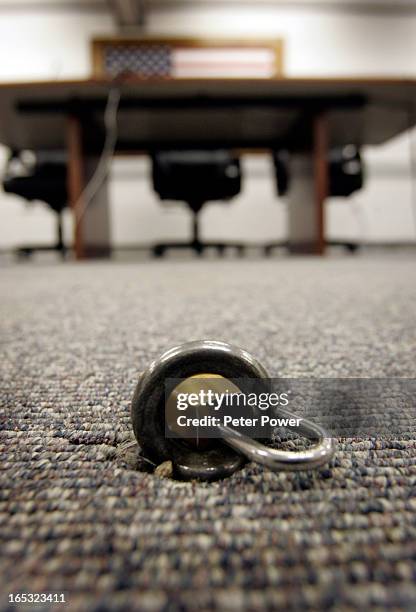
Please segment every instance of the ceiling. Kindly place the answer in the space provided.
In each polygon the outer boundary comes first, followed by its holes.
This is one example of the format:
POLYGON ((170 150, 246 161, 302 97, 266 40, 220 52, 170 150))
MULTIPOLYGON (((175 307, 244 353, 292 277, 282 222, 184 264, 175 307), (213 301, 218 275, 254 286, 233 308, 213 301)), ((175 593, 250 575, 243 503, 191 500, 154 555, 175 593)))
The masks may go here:
MULTIPOLYGON (((144 26, 146 19, 146 12, 150 9, 152 5, 173 5, 199 4, 220 5, 233 4, 238 5, 257 4, 252 0, 108 0, 116 19, 117 23, 122 27, 131 27, 144 26)), ((296 7, 327 7, 333 9, 344 10, 377 11, 389 12, 416 11, 416 0, 262 0, 262 4, 271 4, 296 7)))

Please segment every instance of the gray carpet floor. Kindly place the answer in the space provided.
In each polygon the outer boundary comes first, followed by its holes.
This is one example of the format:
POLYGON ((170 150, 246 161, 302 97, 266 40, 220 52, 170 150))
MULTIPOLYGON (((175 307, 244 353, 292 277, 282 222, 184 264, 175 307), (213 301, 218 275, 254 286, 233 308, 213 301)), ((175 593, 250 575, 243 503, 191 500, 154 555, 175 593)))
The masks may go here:
POLYGON ((416 261, 413 256, 379 258, 287 259, 264 261, 215 261, 5 265, 0 271, 1 288, 0 507, 0 610, 9 610, 7 593, 65 592, 67 603, 53 609, 84 610, 191 610, 416 609, 416 426, 405 439, 373 440, 348 439, 340 441, 331 465, 313 473, 273 473, 252 463, 226 480, 210 484, 182 483, 134 468, 129 405, 139 373, 158 354, 176 343, 203 338, 217 338, 237 344, 253 352, 275 377, 416 377, 416 261))

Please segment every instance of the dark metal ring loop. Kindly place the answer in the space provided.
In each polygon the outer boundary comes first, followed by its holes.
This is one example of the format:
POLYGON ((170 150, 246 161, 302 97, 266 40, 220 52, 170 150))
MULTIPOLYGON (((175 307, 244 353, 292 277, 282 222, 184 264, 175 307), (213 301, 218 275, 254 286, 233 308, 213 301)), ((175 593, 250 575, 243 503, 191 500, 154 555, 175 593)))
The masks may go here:
POLYGON ((131 411, 134 434, 144 453, 155 462, 160 463, 170 459, 182 477, 191 478, 214 479, 224 477, 238 469, 245 461, 241 454, 219 441, 216 448, 204 451, 193 452, 182 444, 180 440, 165 438, 164 416, 165 404, 165 379, 181 379, 203 373, 218 374, 227 378, 249 378, 268 379, 268 374, 261 364, 247 351, 220 341, 203 340, 191 342, 172 348, 153 361, 140 378, 133 397, 131 411))

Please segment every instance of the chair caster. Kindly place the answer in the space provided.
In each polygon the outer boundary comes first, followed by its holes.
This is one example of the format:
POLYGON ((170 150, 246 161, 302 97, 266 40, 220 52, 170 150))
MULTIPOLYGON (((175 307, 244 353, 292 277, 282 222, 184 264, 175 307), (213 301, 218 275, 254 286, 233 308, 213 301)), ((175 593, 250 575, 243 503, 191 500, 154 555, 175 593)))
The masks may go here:
POLYGON ((165 248, 164 245, 155 245, 153 249, 153 254, 156 258, 160 258, 164 256, 165 252, 165 248))
POLYGON ((25 260, 29 260, 33 255, 33 250, 29 248, 19 248, 16 252, 16 258, 21 261, 25 260))

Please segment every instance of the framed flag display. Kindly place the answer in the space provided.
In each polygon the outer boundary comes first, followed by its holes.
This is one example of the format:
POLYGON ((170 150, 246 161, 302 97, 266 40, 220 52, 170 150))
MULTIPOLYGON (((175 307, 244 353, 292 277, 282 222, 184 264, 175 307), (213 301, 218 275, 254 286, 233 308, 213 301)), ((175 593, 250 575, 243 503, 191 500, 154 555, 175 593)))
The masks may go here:
POLYGON ((104 77, 131 76, 146 79, 275 79, 282 76, 283 50, 282 40, 253 41, 194 39, 140 38, 107 38, 92 40, 93 64, 93 76, 97 78, 104 77))

